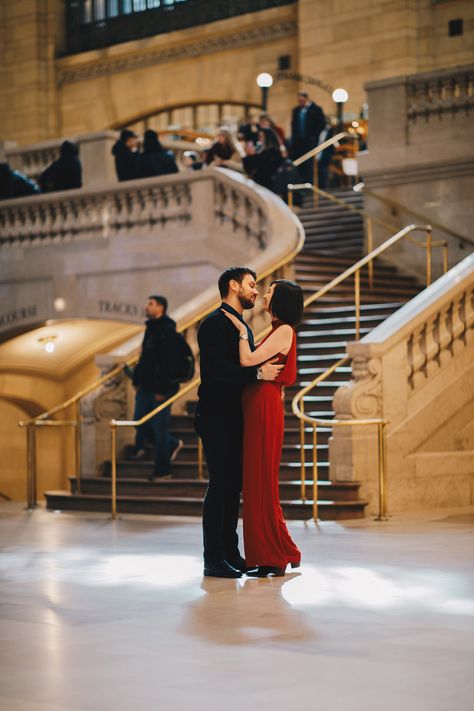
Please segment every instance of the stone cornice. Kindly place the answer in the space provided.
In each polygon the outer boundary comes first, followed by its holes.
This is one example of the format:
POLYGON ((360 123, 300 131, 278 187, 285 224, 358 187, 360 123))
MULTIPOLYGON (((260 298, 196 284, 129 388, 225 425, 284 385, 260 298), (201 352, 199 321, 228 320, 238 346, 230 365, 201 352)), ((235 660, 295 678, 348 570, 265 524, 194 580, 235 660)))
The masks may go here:
POLYGON ((160 64, 217 52, 295 35, 297 31, 297 21, 289 20, 277 23, 234 32, 176 46, 129 56, 100 59, 80 66, 66 67, 61 67, 61 59, 57 64, 58 85, 63 85, 140 69, 160 64))

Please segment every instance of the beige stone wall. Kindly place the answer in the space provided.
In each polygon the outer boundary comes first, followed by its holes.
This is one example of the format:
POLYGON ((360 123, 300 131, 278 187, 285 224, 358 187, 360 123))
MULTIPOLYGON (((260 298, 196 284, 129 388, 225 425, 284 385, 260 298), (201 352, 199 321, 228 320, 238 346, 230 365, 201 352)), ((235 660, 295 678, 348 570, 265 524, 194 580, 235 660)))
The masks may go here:
MULTIPOLYGON (((464 0, 455 0, 434 6, 430 0, 421 0, 415 3, 409 0, 360 0, 356 3, 345 0, 299 0, 299 70, 301 74, 316 77, 334 86, 343 86, 349 93, 347 111, 357 115, 366 98, 363 84, 368 81, 471 62, 474 54, 474 3, 464 0), (464 36, 448 38, 448 19, 464 18, 464 36)), ((314 99, 328 111, 332 110, 331 97, 319 90, 313 90, 314 99)))
POLYGON ((41 140, 58 134, 59 129, 58 117, 55 55, 61 49, 63 32, 63 3, 59 0, 22 0, 18 2, 0 1, 0 139, 9 139, 24 143, 41 140))
MULTIPOLYGON (((348 112, 357 115, 366 98, 363 83, 398 75, 467 63, 473 60, 474 32, 474 2, 458 0, 432 5, 431 0, 376 0, 360 0, 357 4, 346 0, 300 0, 295 4, 68 57, 60 57, 63 39, 63 3, 58 0, 23 0, 19 2, 0 1, 0 77, 3 88, 0 103, 0 139, 9 139, 24 144, 49 138, 97 131, 128 121, 141 114, 185 102, 218 101, 257 102, 261 99, 254 79, 260 71, 276 72, 278 55, 291 55, 292 70, 311 76, 333 86, 344 86, 349 92, 348 112), (463 17, 465 33, 460 37, 448 38, 448 20, 463 17)), ((297 86, 293 80, 276 83, 271 89, 269 107, 279 122, 287 128, 297 86)), ((317 88, 306 87, 329 114, 335 111, 330 95, 317 88)))

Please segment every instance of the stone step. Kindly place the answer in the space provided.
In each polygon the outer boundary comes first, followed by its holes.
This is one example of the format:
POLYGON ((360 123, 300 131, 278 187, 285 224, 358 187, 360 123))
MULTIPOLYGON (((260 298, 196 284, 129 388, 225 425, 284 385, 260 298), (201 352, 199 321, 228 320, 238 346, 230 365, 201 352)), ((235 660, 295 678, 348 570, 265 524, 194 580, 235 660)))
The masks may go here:
MULTIPOLYGON (((160 515, 201 516, 202 508, 202 498, 163 497, 139 496, 133 497, 119 496, 117 500, 117 509, 119 513, 126 513, 160 515)), ((47 509, 52 510, 97 511, 109 512, 111 507, 109 495, 75 495, 67 491, 49 491, 45 493, 47 509)), ((319 514, 320 520, 331 520, 357 518, 363 518, 366 502, 359 500, 335 502, 331 499, 318 499, 319 514)), ((303 501, 297 499, 288 501, 282 499, 281 503, 284 515, 287 520, 309 520, 312 516, 312 500, 303 501)))
MULTIPOLYGON (((176 463, 187 462, 197 462, 198 443, 197 445, 198 438, 195 433, 194 440, 184 446, 179 453, 175 461, 176 463)), ((299 459, 301 449, 298 436, 298 443, 284 442, 282 450, 282 461, 289 462, 299 459)), ((145 455, 143 461, 151 466, 154 455, 154 446, 150 444, 145 447, 145 455)), ((318 453, 327 459, 327 444, 320 444, 318 447, 318 453)), ((137 463, 130 458, 126 448, 124 452, 124 458, 119 461, 126 461, 132 463, 137 463)), ((305 447, 305 451, 310 453, 312 450, 312 445, 308 444, 305 447)))
MULTIPOLYGON (((206 479, 185 479, 177 480, 169 479, 150 482, 146 479, 127 478, 117 478, 117 496, 137 496, 198 498, 202 501, 205 495, 208 483, 206 479)), ((357 499, 360 484, 356 482, 331 482, 322 479, 318 484, 318 498, 338 501, 353 501, 357 499)), ((84 477, 81 482, 81 494, 92 495, 111 496, 111 482, 109 477, 84 477)), ((295 500, 301 497, 301 482, 298 478, 290 481, 280 482, 279 489, 281 500, 295 500)), ((68 477, 72 494, 77 495, 77 477, 68 477)), ((306 498, 312 497, 313 483, 311 479, 306 479, 306 498)))
MULTIPOLYGON (((147 479, 153 472, 153 462, 147 461, 132 462, 125 460, 118 460, 117 465, 117 478, 147 479)), ((180 461, 176 460, 172 465, 171 470, 172 479, 182 479, 197 478, 197 461, 180 461)), ((300 469, 299 452, 292 462, 282 462, 280 467, 279 480, 284 481, 293 480, 299 475, 300 469)), ((322 459, 318 464, 318 476, 322 479, 329 479, 328 474, 328 462, 322 459)), ((109 478, 111 468, 110 461, 105 461, 102 466, 102 475, 109 478)), ((308 461, 305 466, 308 473, 312 468, 312 463, 308 461)), ((331 413, 321 413, 321 416, 332 417, 331 413)), ((204 461, 204 472, 208 471, 204 461)), ((312 412, 308 407, 308 415, 312 412)), ((294 422, 298 422, 297 417, 294 422)))

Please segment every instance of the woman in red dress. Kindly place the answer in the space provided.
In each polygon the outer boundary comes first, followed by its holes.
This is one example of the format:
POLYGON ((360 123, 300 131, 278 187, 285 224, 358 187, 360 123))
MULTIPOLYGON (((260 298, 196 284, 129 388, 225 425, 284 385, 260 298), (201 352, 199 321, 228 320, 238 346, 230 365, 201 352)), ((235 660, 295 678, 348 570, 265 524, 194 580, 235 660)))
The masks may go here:
POLYGON ((289 535, 283 516, 279 496, 279 471, 284 431, 284 416, 281 387, 290 385, 296 380, 296 336, 294 328, 301 321, 303 310, 303 294, 301 288, 292 281, 279 280, 272 283, 264 296, 264 308, 272 318, 272 330, 253 352, 249 348, 246 326, 231 314, 224 312, 239 331, 239 345, 241 366, 259 365, 270 359, 286 364, 276 380, 247 384, 244 389, 243 402, 244 435, 243 440, 243 522, 246 565, 256 569, 246 574, 260 577, 284 575, 287 565, 298 568, 301 558, 301 553, 289 535))

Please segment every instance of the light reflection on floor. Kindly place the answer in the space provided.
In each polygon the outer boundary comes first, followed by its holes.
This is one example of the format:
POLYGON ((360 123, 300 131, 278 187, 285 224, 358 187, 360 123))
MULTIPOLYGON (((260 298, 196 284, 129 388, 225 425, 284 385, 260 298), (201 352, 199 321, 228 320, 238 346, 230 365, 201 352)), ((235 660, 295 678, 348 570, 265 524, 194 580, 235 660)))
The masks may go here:
POLYGON ((15 711, 128 711, 138 705, 145 710, 200 711, 222 705, 226 711, 241 711, 243 706, 270 707, 275 711, 306 707, 316 699, 329 700, 331 711, 379 711, 382 698, 385 711, 471 711, 474 686, 471 670, 474 651, 474 576, 472 548, 474 522, 471 516, 397 520, 378 526, 372 522, 314 526, 290 522, 289 529, 303 553, 303 566, 282 578, 226 580, 202 577, 200 521, 127 516, 113 523, 107 518, 49 514, 40 510, 31 515, 12 507, 5 518, 0 504, 0 709, 15 711))
MULTIPOLYGON (((474 616, 474 600, 462 597, 463 577, 434 570, 408 571, 401 568, 349 566, 333 567, 305 564, 297 575, 287 576, 281 581, 281 596, 293 607, 315 606, 335 606, 382 610, 410 605, 439 612, 474 616)), ((0 575, 11 581, 46 579, 51 586, 59 581, 95 587, 120 585, 136 589, 162 589, 185 588, 196 592, 202 579, 202 561, 195 556, 145 553, 141 554, 97 554, 94 550, 85 548, 68 548, 66 552, 54 551, 47 554, 41 551, 28 551, 27 555, 5 552, 0 559, 0 575)), ((243 578, 236 583, 242 588, 249 584, 276 583, 272 578, 265 581, 243 578)))

